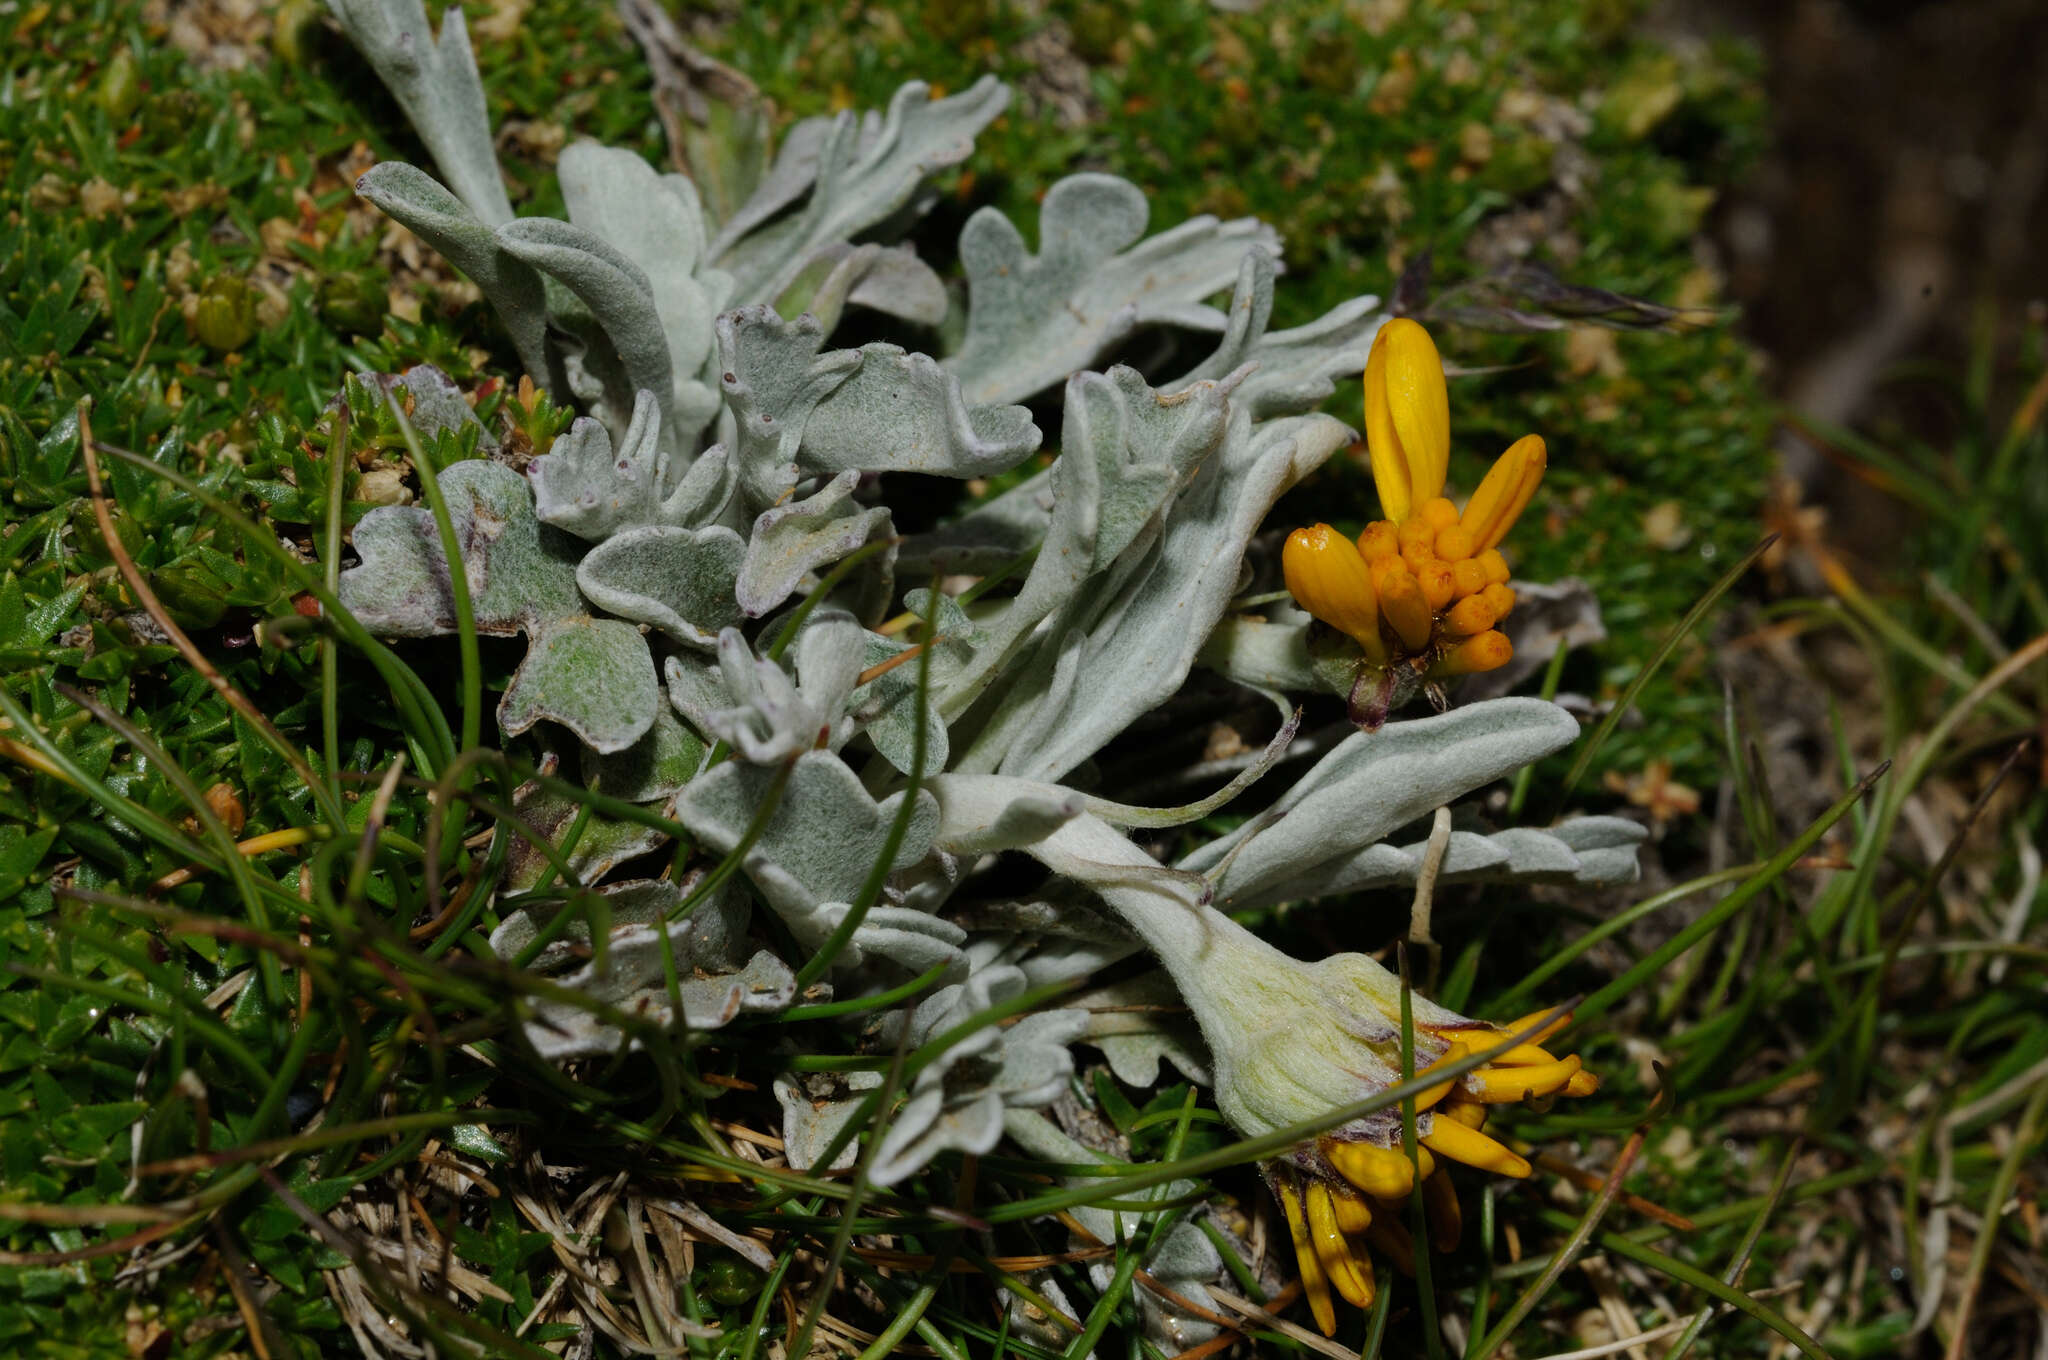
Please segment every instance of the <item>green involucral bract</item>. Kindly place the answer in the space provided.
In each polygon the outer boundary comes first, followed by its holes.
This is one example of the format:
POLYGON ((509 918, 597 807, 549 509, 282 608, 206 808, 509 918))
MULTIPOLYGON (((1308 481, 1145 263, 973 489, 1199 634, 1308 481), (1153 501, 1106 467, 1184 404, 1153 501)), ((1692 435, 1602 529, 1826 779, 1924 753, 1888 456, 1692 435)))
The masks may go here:
MULTIPOLYGON (((1077 1008, 981 1027, 915 1072, 868 1169, 885 1186, 948 1150, 986 1153, 1008 1134, 1040 1155, 1076 1160, 1029 1110, 1067 1089, 1077 1042, 1103 1046, 1120 1074, 1150 1081, 1162 1055, 1215 1081, 1220 1108, 1255 1133, 1356 1096, 1342 1053, 1287 1045, 1305 987, 1346 962, 1297 963, 1250 936, 1220 912, 1413 882, 1423 856, 1415 822, 1572 741, 1576 720, 1538 699, 1497 698, 1359 733, 1338 722, 1305 744, 1318 759, 1252 751, 1197 777, 1286 765, 1291 787, 1234 831, 1161 866, 1119 827, 1204 817, 1121 807, 1139 744, 1101 759, 1127 733, 1212 724, 1251 688, 1288 710, 1319 683, 1298 610, 1233 608, 1278 579, 1266 517, 1276 500, 1357 436, 1318 408, 1365 360, 1384 313, 1363 296, 1294 331, 1270 331, 1279 243, 1265 223, 1201 218, 1150 235, 1144 193, 1108 174, 1075 174, 1044 194, 1033 254, 1018 227, 988 208, 969 217, 958 244, 965 285, 952 291, 906 244, 944 169, 962 162, 1010 96, 993 78, 944 99, 911 82, 882 111, 797 122, 774 157, 734 154, 705 190, 626 151, 580 142, 558 164, 569 221, 512 215, 458 9, 435 39, 419 0, 331 0, 337 16, 412 118, 439 174, 387 162, 362 177, 358 192, 438 248, 490 300, 534 384, 588 412, 522 472, 488 448, 439 472, 478 632, 528 639, 497 711, 504 736, 540 744, 547 767, 674 818, 694 837, 703 870, 736 853, 738 870, 680 915, 700 876, 599 885, 603 907, 536 951, 537 931, 559 906, 521 903, 542 865, 515 854, 492 947, 560 983, 528 1007, 527 1041, 545 1058, 590 1056, 790 1005, 815 950, 837 950, 804 1000, 872 993, 939 969, 940 985, 880 1019, 875 1042, 914 1049, 1040 984, 1074 979, 1149 947, 1162 960, 1207 1042, 1146 1022, 1106 1030, 1077 1008), (888 498, 917 479, 1004 477, 1009 488, 962 514, 907 536, 888 498), (1005 851, 1035 856, 1054 875, 1023 901, 983 902, 976 878, 1005 851), (833 334, 862 311, 929 336, 928 354, 878 342, 834 348, 833 334), (968 604, 924 588, 936 577, 1002 572, 1003 583, 968 604), (1112 354, 1185 355, 1192 335, 1210 357, 1091 369, 1112 354), (1058 455, 1015 477, 1049 440, 1038 421, 1056 411, 1058 455), (609 947, 592 950, 589 920, 605 920, 609 947), (910 655, 931 611, 929 655, 910 655)), ((448 561, 426 509, 388 506, 364 515, 341 598, 373 632, 418 638, 457 627, 448 561)), ((1462 811, 1442 864, 1443 877, 1593 884, 1632 878, 1640 828, 1610 817, 1504 831, 1462 811)), ((665 839, 532 786, 520 798, 533 827, 577 842, 571 865, 591 881, 665 839)), ((791 1148, 819 1156, 867 1086, 816 1098, 794 1075, 781 1090, 791 1148)), ((1165 1235, 1173 1278, 1221 1277, 1207 1244, 1165 1235)), ((1186 787, 1172 769, 1138 760, 1154 787, 1186 787)), ((461 420, 415 399, 415 422, 461 420)))

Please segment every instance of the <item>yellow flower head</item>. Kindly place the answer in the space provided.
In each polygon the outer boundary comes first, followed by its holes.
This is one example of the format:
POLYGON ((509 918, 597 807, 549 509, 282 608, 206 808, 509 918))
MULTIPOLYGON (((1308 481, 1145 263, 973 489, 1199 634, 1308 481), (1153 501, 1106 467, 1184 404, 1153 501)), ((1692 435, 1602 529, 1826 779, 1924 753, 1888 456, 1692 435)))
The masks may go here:
POLYGON ((1526 435, 1497 460, 1461 513, 1443 493, 1450 456, 1447 389, 1439 353, 1424 327, 1406 318, 1386 322, 1374 342, 1364 377, 1365 420, 1373 475, 1386 519, 1369 524, 1353 545, 1326 524, 1293 532, 1283 551, 1283 571, 1289 590, 1305 611, 1356 641, 1370 663, 1383 668, 1398 659, 1435 680, 1495 669, 1510 660, 1513 647, 1497 628, 1516 600, 1499 545, 1532 498, 1547 462, 1543 439, 1526 435))
MULTIPOLYGON (((1531 1175, 1531 1162, 1484 1131, 1492 1106, 1552 1095, 1588 1096, 1600 1085, 1576 1055, 1557 1056, 1540 1045, 1570 1018, 1533 1016, 1503 1027, 1473 1020, 1418 997, 1411 997, 1413 1064, 1418 1076, 1492 1052, 1478 1068, 1428 1086, 1415 1099, 1415 1156, 1409 1158, 1399 1108, 1373 1113, 1288 1150, 1262 1168, 1285 1213, 1310 1310, 1326 1336, 1336 1330, 1335 1298, 1367 1309, 1375 1294, 1373 1248, 1405 1273, 1412 1269, 1414 1245, 1404 1224, 1407 1198, 1420 1187, 1433 1246, 1444 1252, 1456 1247, 1461 1214, 1449 1169, 1454 1163, 1520 1179, 1531 1175)), ((1185 991, 1217 1058, 1215 1090, 1220 1110, 1238 1130, 1253 1137, 1384 1091, 1402 1081, 1399 980, 1369 957, 1349 953, 1307 963, 1233 940, 1220 951, 1212 938, 1211 969, 1185 991)))
MULTIPOLYGON (((1403 1106, 1384 1106, 1283 1147, 1261 1169, 1286 1214, 1308 1302, 1326 1335, 1336 1328, 1333 1294, 1363 1308, 1373 1300, 1372 1245, 1405 1269, 1414 1251, 1401 1222, 1401 1202, 1419 1191, 1435 1245, 1447 1249, 1457 1234, 1458 1206, 1446 1169, 1454 1162, 1519 1178, 1530 1174, 1530 1161, 1483 1131, 1493 1105, 1536 1097, 1591 1094, 1599 1083, 1574 1054, 1555 1055, 1541 1046, 1569 1017, 1539 1015, 1505 1026, 1475 1020, 1405 989, 1400 978, 1366 954, 1345 953, 1310 961, 1290 956, 1206 902, 1206 892, 1182 879, 1102 877, 1155 863, 1116 830, 1089 817, 1035 851, 1056 871, 1089 873, 1106 901, 1135 928, 1169 973, 1198 1025, 1211 1056, 1215 1104, 1230 1126, 1251 1139, 1328 1121, 1331 1112, 1377 1102, 1410 1071, 1420 1077, 1411 1123, 1403 1106)), ((965 787, 954 787, 952 815, 973 822, 965 787)), ((990 776, 948 776, 968 782, 990 776)))

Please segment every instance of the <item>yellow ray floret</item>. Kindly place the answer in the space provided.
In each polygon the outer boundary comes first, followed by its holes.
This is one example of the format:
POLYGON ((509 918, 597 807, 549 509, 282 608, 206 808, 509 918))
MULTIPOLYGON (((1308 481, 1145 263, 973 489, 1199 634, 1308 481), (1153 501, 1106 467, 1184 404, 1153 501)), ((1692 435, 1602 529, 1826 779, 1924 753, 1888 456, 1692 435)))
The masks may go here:
POLYGON ((1416 508, 1441 494, 1448 467, 1449 439, 1447 390, 1440 356, 1426 329, 1409 319, 1396 319, 1385 324, 1374 341, 1364 376, 1364 401, 1368 443, 1375 481, 1386 517, 1398 524, 1406 520, 1416 508))
POLYGON ((1528 1162, 1492 1138, 1453 1119, 1439 1118, 1433 1120, 1430 1133, 1421 1136, 1421 1142, 1442 1157, 1519 1179, 1528 1177, 1532 1169, 1528 1162))
POLYGON ((1576 1054, 1564 1059, 1546 1064, 1484 1069, 1468 1074, 1463 1084, 1464 1093, 1471 1099, 1484 1104, 1514 1103, 1551 1094, 1564 1088, 1583 1066, 1576 1054))
POLYGON ((1335 1313, 1328 1282, 1315 1249, 1299 1192, 1291 1184, 1283 1183, 1278 1189, 1302 1278, 1303 1288, 1318 1326, 1327 1337, 1335 1333, 1335 1313))
MULTIPOLYGON (((1417 1169, 1401 1149, 1382 1147, 1368 1142, 1342 1142, 1331 1140, 1325 1143, 1327 1157, 1341 1175, 1363 1193, 1382 1200, 1398 1199, 1412 1192, 1417 1169)), ((1425 1178, 1434 1168, 1434 1161, 1427 1149, 1418 1149, 1418 1161, 1425 1178)))
POLYGON ((1385 650, 1379 635, 1377 597, 1367 564, 1351 540, 1324 523, 1291 532, 1283 550, 1283 574, 1289 591, 1308 613, 1351 637, 1369 654, 1384 658, 1385 650))
POLYGON ((1307 1189, 1308 1227, 1324 1272, 1339 1294, 1356 1308, 1370 1307, 1374 1296, 1374 1286, 1368 1260, 1363 1270, 1339 1222, 1335 1197, 1327 1185, 1315 1181, 1307 1189))
POLYGON ((1531 434, 1517 441, 1493 465, 1468 504, 1459 522, 1474 552, 1492 549, 1502 540, 1532 498, 1546 465, 1546 447, 1541 437, 1531 434))

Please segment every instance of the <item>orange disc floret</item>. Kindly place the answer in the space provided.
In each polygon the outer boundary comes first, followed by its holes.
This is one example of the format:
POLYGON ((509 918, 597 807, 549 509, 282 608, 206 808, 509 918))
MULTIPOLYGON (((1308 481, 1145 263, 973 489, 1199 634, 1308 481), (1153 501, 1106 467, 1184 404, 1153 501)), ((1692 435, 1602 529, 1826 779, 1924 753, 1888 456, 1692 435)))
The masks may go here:
POLYGON ((1497 669, 1506 664, 1513 654, 1512 645, 1505 635, 1495 630, 1489 630, 1454 645, 1431 667, 1432 678, 1452 678, 1460 675, 1481 673, 1497 669))

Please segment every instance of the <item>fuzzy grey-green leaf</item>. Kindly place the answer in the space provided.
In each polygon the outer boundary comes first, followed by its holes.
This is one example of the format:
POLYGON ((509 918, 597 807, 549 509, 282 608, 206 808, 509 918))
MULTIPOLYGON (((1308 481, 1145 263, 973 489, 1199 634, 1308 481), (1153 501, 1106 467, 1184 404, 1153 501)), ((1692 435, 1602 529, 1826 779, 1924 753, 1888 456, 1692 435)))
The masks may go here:
POLYGON ((1167 324, 1221 331, 1227 322, 1203 300, 1234 282, 1246 250, 1260 248, 1277 253, 1278 239, 1272 228, 1251 218, 1224 222, 1201 216, 1139 244, 1150 212, 1141 189, 1113 176, 1089 173, 1062 179, 1046 192, 1040 213, 1040 253, 1031 256, 1018 229, 994 209, 980 209, 961 232, 960 255, 969 279, 968 325, 961 349, 946 361, 972 402, 992 403, 1019 400, 1082 369, 1143 325, 1167 324))
POLYGON ((1357 732, 1333 748, 1265 813, 1189 855, 1179 867, 1212 874, 1218 905, 1268 900, 1267 893, 1290 885, 1319 884, 1349 861, 1402 826, 1564 746, 1578 737, 1578 723, 1565 709, 1538 699, 1506 698, 1461 708, 1430 718, 1389 724, 1372 733, 1357 732))
POLYGON ((581 615, 550 619, 532 631, 529 652, 504 691, 498 709, 499 724, 506 733, 516 736, 543 719, 562 724, 597 752, 608 753, 626 750, 650 729, 660 702, 659 685, 646 641, 631 624, 581 615))
POLYGON ((593 604, 626 620, 658 628, 677 640, 707 650, 714 647, 718 631, 742 620, 733 589, 746 548, 736 532, 721 526, 693 529, 656 525, 620 531, 590 550, 577 569, 578 585, 593 604))

